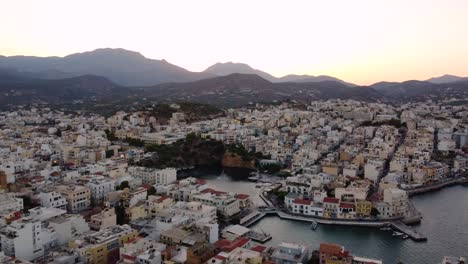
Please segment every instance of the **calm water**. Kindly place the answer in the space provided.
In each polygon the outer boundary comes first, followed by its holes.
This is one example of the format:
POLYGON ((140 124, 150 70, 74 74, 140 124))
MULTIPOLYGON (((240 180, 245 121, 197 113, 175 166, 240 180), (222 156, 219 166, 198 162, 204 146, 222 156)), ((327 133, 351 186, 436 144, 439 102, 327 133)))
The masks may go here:
MULTIPOLYGON (((255 225, 252 229, 260 229, 273 235, 273 239, 268 243, 274 245, 282 241, 296 241, 306 243, 317 249, 321 242, 330 242, 343 245, 355 255, 380 259, 386 264, 395 263, 401 261, 405 264, 433 264, 440 263, 445 255, 460 256, 468 256, 468 186, 453 186, 433 193, 417 196, 412 199, 416 207, 422 212, 424 217, 421 224, 415 227, 425 234, 428 238, 427 242, 420 243, 393 237, 390 232, 381 231, 378 229, 341 227, 320 225, 316 232, 309 229, 310 224, 295 221, 285 220, 273 216, 265 218, 255 225)), ((207 180, 210 187, 221 190, 246 193, 251 195, 255 203, 263 204, 257 193, 253 183, 244 180, 243 174, 235 173, 230 176, 220 172, 220 174, 206 174, 200 177, 207 180)))

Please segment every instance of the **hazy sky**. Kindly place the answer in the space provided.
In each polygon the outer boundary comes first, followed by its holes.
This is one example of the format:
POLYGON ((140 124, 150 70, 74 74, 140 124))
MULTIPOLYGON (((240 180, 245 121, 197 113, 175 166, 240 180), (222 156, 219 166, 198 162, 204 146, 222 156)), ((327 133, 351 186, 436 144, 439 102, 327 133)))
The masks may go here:
POLYGON ((265 0, 230 1, 214 0, 119 1, 89 0, 70 1, 58 0, 0 0, 0 55, 16 55, 59 56, 106 47, 121 48, 138 51, 148 58, 163 59, 193 71, 200 71, 217 62, 243 62, 277 76, 288 74, 332 75, 354 83, 367 84, 382 80, 399 81, 410 79, 425 79, 447 73, 468 76, 468 0, 362 0, 285 1, 265 0))

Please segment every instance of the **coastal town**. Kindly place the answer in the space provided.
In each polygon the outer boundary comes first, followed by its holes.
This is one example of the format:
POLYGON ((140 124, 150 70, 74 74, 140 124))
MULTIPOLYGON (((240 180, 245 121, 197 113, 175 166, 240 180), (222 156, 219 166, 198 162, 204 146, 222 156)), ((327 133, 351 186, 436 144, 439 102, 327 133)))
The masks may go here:
MULTIPOLYGON (((151 105, 130 111, 117 111, 109 115, 37 105, 20 107, 0 113, 0 263, 140 263, 285 264, 305 263, 336 264, 383 264, 381 259, 357 255, 341 245, 324 241, 316 248, 293 238, 274 244, 268 242, 274 235, 250 228, 265 217, 271 216, 310 224, 311 233, 322 225, 358 226, 391 232, 392 236, 417 242, 435 239, 415 230, 412 226, 424 221, 424 216, 410 200, 413 195, 432 192, 447 186, 467 183, 468 153, 468 105, 449 101, 393 104, 364 102, 352 100, 325 100, 303 104, 292 101, 269 104, 254 104, 244 107, 216 111, 201 105, 190 105, 191 109, 182 111, 181 104, 151 105), (208 181, 195 173, 200 167, 235 168, 245 170, 243 181, 249 181, 260 199, 250 194, 213 188, 208 181)), ((466 263, 462 256, 448 256, 433 263, 466 263)))

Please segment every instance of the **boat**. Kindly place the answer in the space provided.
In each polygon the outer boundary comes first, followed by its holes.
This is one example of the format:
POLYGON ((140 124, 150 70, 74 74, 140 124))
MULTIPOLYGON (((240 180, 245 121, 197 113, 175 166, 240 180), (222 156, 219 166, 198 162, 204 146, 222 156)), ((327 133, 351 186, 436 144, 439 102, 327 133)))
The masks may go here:
POLYGON ((404 234, 400 232, 394 231, 392 235, 395 236, 401 236, 404 234))
POLYGON ((313 221, 310 227, 312 230, 316 230, 318 226, 318 223, 315 221, 313 221))
POLYGON ((262 178, 259 173, 260 172, 253 171, 255 172, 252 172, 248 175, 250 175, 248 178, 249 181, 256 182, 262 178))
POLYGON ((409 238, 409 235, 406 234, 402 236, 402 239, 406 239, 409 238))
POLYGON ((252 176, 248 177, 248 180, 252 182, 256 182, 262 178, 258 175, 255 176, 252 176))

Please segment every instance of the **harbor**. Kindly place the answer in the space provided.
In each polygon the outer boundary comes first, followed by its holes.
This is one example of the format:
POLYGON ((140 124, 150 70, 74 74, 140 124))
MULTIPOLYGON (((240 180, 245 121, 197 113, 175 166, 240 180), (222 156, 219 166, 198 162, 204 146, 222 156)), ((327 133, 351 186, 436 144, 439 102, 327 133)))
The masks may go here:
POLYGON ((353 220, 331 219, 315 218, 296 215, 274 209, 276 208, 266 207, 255 211, 241 219, 240 224, 245 227, 249 227, 258 222, 266 216, 269 215, 275 215, 282 219, 306 222, 311 224, 311 229, 315 230, 318 224, 325 225, 331 225, 350 226, 359 227, 382 228, 388 227, 398 232, 402 232, 402 236, 406 236, 416 242, 425 242, 429 238, 420 232, 416 231, 410 226, 407 225, 400 220, 384 221, 363 221, 353 220))
MULTIPOLYGON (((465 248, 458 246, 452 247, 449 251, 446 247, 447 241, 460 241, 460 245, 468 244, 465 236, 467 223, 462 219, 468 219, 468 214, 463 203, 468 197, 467 186, 460 184, 443 188, 428 195, 416 195, 411 198, 412 203, 425 218, 420 224, 405 227, 408 233, 412 230, 417 233, 414 237, 419 241, 420 235, 428 240, 424 242, 417 242, 409 237, 404 239, 404 235, 398 236, 393 236, 394 231, 400 232, 397 228, 386 231, 378 230, 383 227, 381 223, 372 227, 359 225, 345 225, 318 223, 318 227, 314 232, 311 228, 312 221, 318 221, 314 219, 288 219, 284 214, 282 219, 277 212, 269 212, 248 226, 251 229, 261 230, 272 235, 271 239, 267 241, 265 245, 273 245, 283 241, 291 241, 290 237, 295 237, 295 241, 301 241, 317 248, 320 242, 338 243, 363 256, 380 258, 386 263, 394 263, 398 262, 420 264, 431 263, 435 259, 442 259, 444 255, 465 255, 465 248), (452 201, 450 207, 442 201, 452 201), (448 219, 447 215, 455 216, 448 219), (391 254, 389 250, 390 247, 393 251, 391 254), (419 256, 424 256, 421 260, 419 256)), ((254 209, 266 212, 273 206, 262 194, 259 188, 255 188, 256 183, 247 181, 245 175, 207 174, 202 178, 208 180, 210 187, 223 190, 232 189, 237 192, 249 194, 254 202, 258 207, 254 209)))

